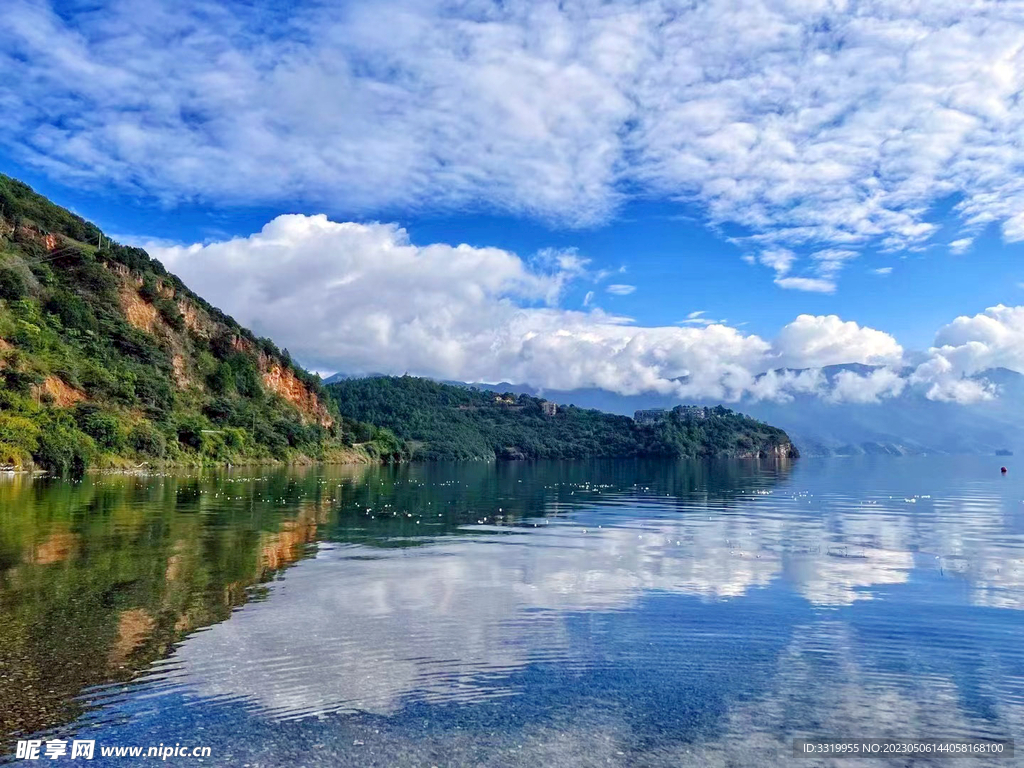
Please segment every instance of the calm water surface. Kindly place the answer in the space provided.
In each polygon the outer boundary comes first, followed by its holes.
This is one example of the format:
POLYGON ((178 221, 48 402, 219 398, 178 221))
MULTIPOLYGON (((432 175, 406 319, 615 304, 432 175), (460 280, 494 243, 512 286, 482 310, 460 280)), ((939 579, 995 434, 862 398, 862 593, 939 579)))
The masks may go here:
POLYGON ((99 745, 201 744, 212 748, 203 765, 604 766, 789 765, 794 737, 1015 738, 1024 750, 1024 470, 1000 477, 996 459, 880 458, 708 464, 647 462, 465 464, 218 472, 200 476, 92 477, 76 484, 15 478, 0 483, 0 754, 29 733, 95 739, 99 745))

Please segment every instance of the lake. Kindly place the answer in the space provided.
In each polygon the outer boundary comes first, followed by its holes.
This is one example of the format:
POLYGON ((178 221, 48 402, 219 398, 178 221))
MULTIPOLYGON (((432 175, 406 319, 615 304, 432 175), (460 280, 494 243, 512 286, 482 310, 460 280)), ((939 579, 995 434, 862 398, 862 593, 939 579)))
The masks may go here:
MULTIPOLYGON (((18 738, 95 740, 97 764, 134 761, 100 756, 100 746, 203 745, 209 757, 170 757, 171 765, 586 766, 789 765, 794 738, 1016 739, 1024 737, 1024 485, 1008 458, 874 458, 721 463, 628 461, 239 469, 190 475, 91 476, 74 483, 15 476, 0 482, 0 752, 12 758, 18 738)), ((1014 763, 979 758, 968 765, 1014 763)))

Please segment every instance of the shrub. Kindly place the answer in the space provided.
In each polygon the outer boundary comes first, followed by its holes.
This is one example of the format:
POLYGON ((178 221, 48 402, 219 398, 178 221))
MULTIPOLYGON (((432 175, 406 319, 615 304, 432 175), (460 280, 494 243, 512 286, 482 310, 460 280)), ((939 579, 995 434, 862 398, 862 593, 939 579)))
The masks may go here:
POLYGON ((87 359, 80 374, 80 380, 89 397, 96 397, 115 392, 118 387, 118 381, 111 372, 97 363, 87 359))
POLYGON ((163 297, 159 297, 153 302, 163 320, 174 330, 181 331, 185 329, 185 321, 176 303, 170 299, 163 297))
POLYGON ((128 437, 128 442, 132 449, 142 455, 162 458, 166 450, 166 440, 163 434, 151 425, 147 423, 141 423, 134 426, 130 431, 128 437))
POLYGON ((237 451, 244 449, 248 441, 248 433, 243 429, 235 427, 228 427, 223 430, 223 438, 226 446, 237 451))
POLYGON ((80 430, 94 439, 99 446, 109 451, 116 452, 123 450, 126 440, 125 432, 118 418, 114 414, 104 412, 92 405, 80 405, 76 411, 76 418, 80 430))
POLYGON ((14 393, 25 395, 29 394, 32 386, 39 384, 43 381, 43 377, 39 374, 35 372, 20 370, 13 367, 8 367, 0 370, 0 378, 7 389, 14 393))
POLYGON ((103 302, 113 305, 117 300, 117 279, 105 268, 100 264, 94 261, 84 261, 78 271, 81 285, 96 295, 103 302))
POLYGON ((88 306, 75 294, 69 291, 63 290, 55 293, 48 301, 46 305, 46 311, 57 316, 64 327, 84 331, 95 330, 97 326, 96 320, 88 306))
POLYGON ((172 407, 174 397, 171 385, 165 376, 160 375, 159 371, 152 369, 143 369, 138 375, 134 384, 134 392, 138 400, 150 413, 159 418, 165 417, 172 407))
POLYGON ((22 299, 27 293, 27 287, 25 279, 21 272, 10 267, 0 267, 0 298, 10 301, 22 299))
POLYGON ((220 363, 207 378, 207 384, 211 391, 216 394, 227 394, 234 391, 234 374, 230 365, 226 363, 220 363))
POLYGON ((178 423, 177 430, 177 435, 178 441, 181 445, 201 453, 204 446, 204 436, 203 431, 205 424, 199 420, 194 418, 189 418, 178 423))
POLYGON ((34 262, 29 265, 29 269, 39 282, 41 284, 45 286, 52 286, 55 280, 55 275, 50 265, 47 263, 34 262))
POLYGON ((40 351, 44 345, 41 332, 41 328, 37 325, 18 319, 13 341, 19 348, 30 351, 40 351))
POLYGON ((16 446, 30 453, 38 448, 39 428, 30 418, 7 413, 0 413, 0 443, 16 446))
POLYGON ((235 419, 236 415, 235 407, 231 400, 222 397, 214 400, 207 404, 203 410, 205 415, 215 423, 221 424, 226 423, 230 423, 235 419))
POLYGON ((33 453, 34 460, 43 468, 52 474, 79 477, 87 468, 92 457, 95 453, 95 446, 91 438, 64 423, 53 420, 41 430, 37 448, 33 453))
POLYGON ((158 298, 158 292, 155 277, 150 274, 146 274, 143 278, 143 282, 139 289, 140 296, 146 301, 153 302, 158 298))
POLYGON ((0 465, 11 467, 19 468, 23 467, 30 457, 30 453, 25 451, 17 445, 13 445, 8 443, 0 442, 0 465))
POLYGON ((145 365, 155 365, 162 362, 166 364, 167 356, 159 347, 155 339, 151 335, 132 326, 125 322, 121 321, 113 324, 111 328, 103 328, 104 332, 109 334, 116 347, 121 353, 138 361, 145 365))

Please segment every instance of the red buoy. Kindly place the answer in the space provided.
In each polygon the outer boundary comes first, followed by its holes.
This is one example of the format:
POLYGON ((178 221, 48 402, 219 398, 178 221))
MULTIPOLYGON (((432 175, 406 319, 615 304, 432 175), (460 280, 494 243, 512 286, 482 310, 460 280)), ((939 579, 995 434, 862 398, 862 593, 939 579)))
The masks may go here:
POLYGON ((1005 474, 1006 472, 1007 474, 1007 469, 1004 465, 1004 467, 1001 467, 1001 473, 1005 474))

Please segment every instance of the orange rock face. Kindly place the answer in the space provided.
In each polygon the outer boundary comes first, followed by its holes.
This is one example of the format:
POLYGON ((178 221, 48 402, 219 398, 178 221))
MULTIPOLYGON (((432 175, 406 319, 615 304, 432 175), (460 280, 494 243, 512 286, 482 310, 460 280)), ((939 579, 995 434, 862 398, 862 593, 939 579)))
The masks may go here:
POLYGON ((290 370, 261 354, 260 359, 260 367, 263 371, 262 378, 265 387, 294 405, 301 413, 325 427, 329 427, 333 424, 333 420, 315 394, 308 389, 290 370))
POLYGON ((152 333, 158 319, 158 311, 153 305, 143 300, 136 290, 128 285, 122 285, 119 295, 121 306, 129 323, 141 330, 152 333))
MULTIPOLYGON (((60 246, 60 240, 56 235, 43 233, 31 226, 22 225, 17 228, 16 234, 20 237, 26 240, 33 240, 43 245, 49 251, 54 251, 60 246)), ((12 234, 15 233, 13 226, 8 229, 12 234)))
POLYGON ((210 333, 210 329, 203 323, 199 314, 195 308, 190 302, 184 301, 178 301, 178 307, 183 317, 185 325, 188 329, 200 335, 209 337, 210 333))
POLYGON ((188 374, 187 365, 183 356, 179 354, 172 355, 172 363, 175 382, 178 388, 185 389, 191 384, 191 379, 188 374))
POLYGON ((39 397, 48 396, 56 406, 64 408, 71 407, 87 398, 85 393, 68 385, 58 377, 52 376, 47 376, 41 385, 34 387, 34 394, 39 397))

